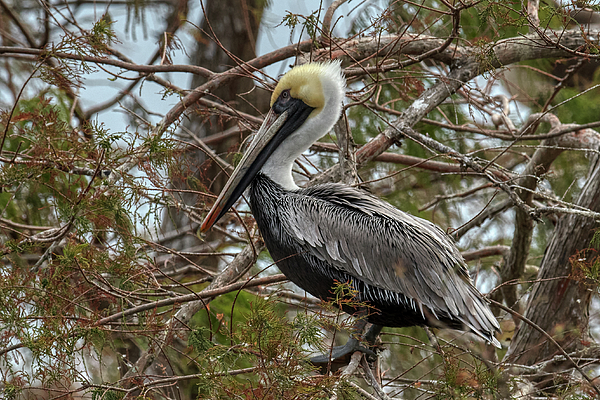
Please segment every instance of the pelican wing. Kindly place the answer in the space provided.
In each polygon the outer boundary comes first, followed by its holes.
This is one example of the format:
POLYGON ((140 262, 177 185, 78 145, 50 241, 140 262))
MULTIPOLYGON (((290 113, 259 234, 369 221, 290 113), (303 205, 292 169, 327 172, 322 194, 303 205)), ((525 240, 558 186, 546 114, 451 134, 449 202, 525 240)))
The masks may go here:
POLYGON ((442 315, 461 321, 481 336, 497 344, 492 335, 500 327, 479 293, 470 282, 465 262, 450 238, 439 228, 430 222, 403 212, 385 202, 362 191, 339 184, 328 184, 289 193, 289 203, 283 206, 280 215, 282 226, 296 241, 300 252, 312 255, 374 287, 401 294, 409 299, 415 311, 423 313, 424 306, 435 315, 442 315))

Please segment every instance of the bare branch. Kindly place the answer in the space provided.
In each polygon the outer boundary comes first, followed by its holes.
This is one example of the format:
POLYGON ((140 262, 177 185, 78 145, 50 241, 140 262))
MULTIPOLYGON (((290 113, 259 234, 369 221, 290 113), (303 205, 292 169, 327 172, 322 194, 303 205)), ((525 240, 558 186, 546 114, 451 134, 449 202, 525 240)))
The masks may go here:
POLYGON ((535 29, 539 28, 540 24, 539 15, 538 17, 539 7, 539 0, 528 0, 527 5, 527 12, 529 23, 533 29, 530 29, 530 31, 534 31, 535 29))

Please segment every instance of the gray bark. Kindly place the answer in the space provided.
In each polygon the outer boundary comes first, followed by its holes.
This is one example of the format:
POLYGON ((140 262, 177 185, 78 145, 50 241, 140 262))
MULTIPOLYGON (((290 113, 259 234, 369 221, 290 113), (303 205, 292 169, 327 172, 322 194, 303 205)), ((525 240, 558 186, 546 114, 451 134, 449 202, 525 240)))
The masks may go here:
MULTIPOLYGON (((255 57, 255 45, 263 9, 265 2, 258 0, 221 0, 205 2, 204 10, 205 14, 200 27, 204 33, 198 40, 196 50, 192 56, 193 64, 202 66, 216 73, 228 70, 232 67, 255 57)), ((202 243, 195 234, 198 224, 191 220, 188 213, 174 208, 169 208, 163 219, 162 229, 165 234, 171 232, 188 232, 162 244, 177 250, 192 250, 202 243)), ((191 165, 194 169, 189 171, 194 180, 217 194, 227 178, 218 166, 209 166, 205 164, 207 158, 203 151, 191 150, 184 155, 186 164, 191 165)), ((234 80, 214 91, 214 100, 227 103, 235 103, 236 110, 256 114, 256 109, 240 100, 239 94, 251 91, 254 85, 252 79, 244 78, 234 80)), ((221 132, 235 125, 235 121, 189 113, 185 126, 198 137, 201 138, 221 132)), ((265 101, 268 97, 265 91, 253 91, 246 98, 260 110, 265 110, 268 105, 265 101)), ((233 137, 215 146, 216 154, 227 153, 238 146, 240 137, 233 137)), ((192 193, 178 194, 178 201, 188 205, 202 205, 206 199, 192 193)), ((172 184, 174 189, 190 189, 189 185, 190 179, 186 176, 176 180, 172 184)), ((200 262, 199 258, 188 258, 188 260, 173 259, 169 266, 178 269, 188 262, 200 262)), ((193 75, 191 87, 195 88, 205 83, 206 79, 199 75, 193 75)), ((215 269, 217 265, 206 265, 205 259, 202 266, 215 269)), ((203 188, 191 187, 196 191, 203 188)), ((193 144, 194 138, 187 138, 193 144)))
MULTIPOLYGON (((579 271, 574 271, 569 259, 580 251, 589 248, 594 232, 600 224, 593 219, 570 213, 560 218, 542 261, 537 283, 533 285, 524 315, 555 338, 560 345, 568 352, 581 349, 588 340, 589 304, 593 292, 586 283, 579 279, 573 279, 579 276, 579 271)), ((518 364, 531 365, 561 353, 558 349, 536 330, 529 325, 521 323, 506 354, 505 359, 518 364)), ((576 203, 593 211, 600 211, 600 164, 596 163, 593 167, 582 192, 576 203)))

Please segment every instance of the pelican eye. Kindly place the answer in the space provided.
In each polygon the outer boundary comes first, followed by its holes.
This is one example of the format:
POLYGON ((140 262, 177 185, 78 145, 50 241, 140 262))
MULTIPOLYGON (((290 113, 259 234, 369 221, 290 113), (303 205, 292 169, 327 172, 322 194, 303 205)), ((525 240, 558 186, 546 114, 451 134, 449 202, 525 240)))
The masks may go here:
MULTIPOLYGON (((300 111, 306 110, 310 110, 311 113, 314 108, 309 106, 302 100, 298 98, 294 95, 292 95, 292 89, 284 89, 278 96, 276 101, 272 104, 272 109, 276 114, 281 115, 283 112, 288 111, 288 119, 294 114, 300 111)), ((299 122, 298 126, 304 122, 307 116, 304 116, 301 121, 299 120, 295 122, 299 122)))

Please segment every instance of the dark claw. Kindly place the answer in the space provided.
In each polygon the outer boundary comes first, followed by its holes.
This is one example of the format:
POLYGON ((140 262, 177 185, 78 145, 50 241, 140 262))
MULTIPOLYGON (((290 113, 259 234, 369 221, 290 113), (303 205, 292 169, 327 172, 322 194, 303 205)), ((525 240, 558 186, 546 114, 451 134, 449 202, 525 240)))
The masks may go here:
POLYGON ((329 354, 324 354, 317 356, 311 358, 310 361, 314 364, 325 364, 332 360, 339 360, 337 359, 348 357, 356 351, 360 351, 369 356, 376 358, 376 353, 372 350, 366 347, 362 346, 358 340, 354 338, 350 338, 345 345, 341 346, 335 346, 329 354))
POLYGON ((350 357, 355 351, 359 351, 363 353, 367 356, 367 361, 372 362, 377 359, 377 355, 373 348, 378 337, 383 327, 382 326, 373 324, 363 336, 363 341, 367 343, 368 347, 363 346, 360 341, 356 339, 356 336, 361 334, 366 324, 364 319, 357 320, 353 328, 354 333, 344 346, 335 346, 330 353, 317 356, 309 360, 316 366, 320 366, 322 369, 326 367, 334 371, 350 362, 350 357))

